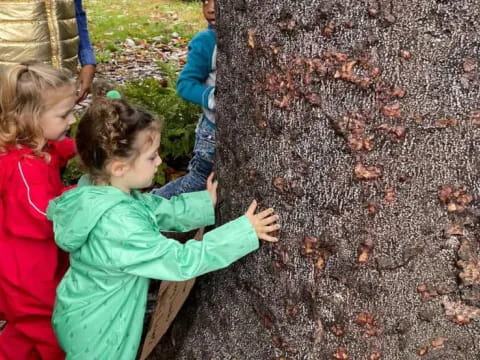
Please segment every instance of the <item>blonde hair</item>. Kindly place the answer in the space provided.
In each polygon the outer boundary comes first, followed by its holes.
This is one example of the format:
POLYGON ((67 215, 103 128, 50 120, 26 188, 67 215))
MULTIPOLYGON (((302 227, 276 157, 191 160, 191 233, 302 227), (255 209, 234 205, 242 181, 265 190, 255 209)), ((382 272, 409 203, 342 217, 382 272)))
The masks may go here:
POLYGON ((20 145, 32 148, 36 153, 41 154, 41 149, 44 144, 43 131, 39 123, 39 118, 48 106, 47 97, 53 91, 66 86, 73 86, 73 81, 68 71, 54 69, 53 67, 34 61, 19 64, 2 71, 0 82, 0 150, 5 151, 6 147, 13 145, 20 145))

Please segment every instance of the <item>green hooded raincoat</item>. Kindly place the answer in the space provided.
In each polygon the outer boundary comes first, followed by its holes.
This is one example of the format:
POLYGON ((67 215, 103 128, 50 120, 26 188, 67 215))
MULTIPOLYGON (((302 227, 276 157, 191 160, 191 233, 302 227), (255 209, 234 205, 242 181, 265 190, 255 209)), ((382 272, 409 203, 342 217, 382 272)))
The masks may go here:
POLYGON ((137 354, 142 330, 149 278, 174 281, 183 281, 227 266, 238 259, 258 248, 259 244, 255 231, 246 217, 241 217, 205 234, 202 241, 191 240, 184 244, 161 235, 159 231, 187 231, 214 223, 214 210, 209 194, 205 191, 181 195, 170 200, 134 191, 129 195, 114 187, 88 185, 88 180, 82 179, 78 187, 51 201, 47 211, 48 217, 54 224, 55 240, 59 247, 70 253, 70 267, 57 289, 57 297, 53 317, 53 325, 60 344, 67 354, 67 360, 133 360, 137 354))

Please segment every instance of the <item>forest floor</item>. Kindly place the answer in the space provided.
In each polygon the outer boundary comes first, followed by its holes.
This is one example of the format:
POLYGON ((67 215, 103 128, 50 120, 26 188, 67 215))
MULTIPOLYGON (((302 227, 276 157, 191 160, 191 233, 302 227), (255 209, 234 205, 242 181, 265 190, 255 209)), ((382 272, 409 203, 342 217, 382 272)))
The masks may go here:
POLYGON ((144 78, 151 78, 162 79, 161 69, 155 64, 160 61, 177 63, 181 67, 185 61, 188 43, 195 33, 206 27, 202 16, 200 3, 195 1, 169 0, 137 0, 133 2, 126 0, 84 0, 84 5, 88 16, 90 36, 95 49, 98 63, 98 76, 107 78, 122 84, 131 80, 136 80, 144 78))

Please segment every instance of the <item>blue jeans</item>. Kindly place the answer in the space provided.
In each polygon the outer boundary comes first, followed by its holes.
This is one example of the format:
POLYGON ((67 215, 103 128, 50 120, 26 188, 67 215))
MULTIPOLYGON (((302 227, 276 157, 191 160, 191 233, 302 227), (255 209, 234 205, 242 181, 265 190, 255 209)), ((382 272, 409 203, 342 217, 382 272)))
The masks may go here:
POLYGON ((188 166, 188 173, 182 177, 168 183, 160 188, 153 189, 151 193, 168 199, 183 193, 205 190, 206 186, 206 180, 212 171, 215 154, 215 125, 203 116, 196 129, 196 138, 193 152, 193 156, 188 166))

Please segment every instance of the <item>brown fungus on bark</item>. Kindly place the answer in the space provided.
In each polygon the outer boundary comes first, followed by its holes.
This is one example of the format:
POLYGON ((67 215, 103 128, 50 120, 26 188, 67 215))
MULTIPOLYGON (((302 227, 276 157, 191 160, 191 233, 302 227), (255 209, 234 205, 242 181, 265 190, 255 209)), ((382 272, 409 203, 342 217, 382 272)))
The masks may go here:
POLYGON ((380 328, 378 327, 378 323, 374 316, 371 313, 367 312, 360 312, 355 321, 356 324, 361 326, 363 327, 365 331, 365 335, 370 336, 376 336, 381 334, 382 332, 380 328))
POLYGON ((375 18, 380 14, 380 9, 379 5, 377 1, 373 1, 369 3, 367 11, 370 17, 375 18))
POLYGON ((428 352, 428 347, 421 347, 420 349, 419 347, 417 354, 418 352, 418 355, 422 357, 423 356, 428 352))
POLYGON ((272 180, 272 183, 277 193, 282 194, 283 194, 289 191, 290 187, 290 186, 286 179, 279 177, 277 177, 272 180))
POLYGON ((298 314, 299 310, 297 305, 291 304, 287 304, 285 310, 286 314, 291 317, 296 317, 298 314))
POLYGON ((349 358, 346 352, 345 348, 341 347, 339 347, 336 351, 336 352, 332 354, 333 359, 338 360, 348 360, 349 358))
POLYGON ((311 104, 315 106, 317 106, 321 104, 321 99, 318 93, 315 93, 313 92, 306 95, 305 94, 305 99, 311 104))
POLYGON ((380 360, 382 357, 382 353, 378 351, 375 351, 369 355, 368 360, 380 360))
POLYGON ((441 118, 436 121, 436 127, 440 128, 453 127, 457 126, 458 121, 456 119, 452 118, 441 118))
POLYGON ((391 135, 392 140, 397 141, 404 139, 408 130, 409 129, 404 126, 398 125, 391 125, 383 124, 379 126, 378 125, 378 129, 387 133, 391 135))
POLYGON ((396 195, 395 190, 393 186, 391 186, 387 188, 385 192, 384 201, 387 205, 391 205, 395 203, 396 201, 396 195))
POLYGON ((384 116, 392 118, 399 119, 402 117, 401 112, 401 107, 400 103, 396 102, 389 104, 382 107, 381 112, 384 116))
POLYGON ((443 305, 445 310, 445 314, 449 317, 450 320, 456 324, 461 325, 469 324, 473 320, 480 320, 480 308, 469 306, 461 302, 457 302, 446 300, 443 303, 443 305))
POLYGON ((470 122, 474 125, 480 125, 480 109, 474 109, 476 110, 472 110, 469 114, 469 118, 470 122))
POLYGON ((312 254, 317 250, 318 246, 318 239, 314 237, 309 236, 305 236, 303 240, 303 254, 306 255, 312 254))
POLYGON ((326 37, 331 37, 335 31, 336 27, 334 23, 333 22, 329 22, 323 29, 322 31, 322 35, 326 37))
POLYGON ((369 151, 373 150, 373 143, 374 137, 366 135, 365 131, 367 118, 359 113, 353 113, 343 116, 337 120, 331 120, 332 126, 337 133, 345 138, 350 149, 354 152, 365 151, 369 151))
POLYGON ((365 264, 367 262, 374 247, 374 242, 372 238, 371 237, 367 237, 367 238, 363 240, 359 250, 358 262, 361 264, 365 264))
POLYGON ((465 286, 474 285, 480 285, 480 259, 473 259, 468 261, 462 260, 457 261, 457 266, 463 270, 459 275, 462 282, 465 286))
POLYGON ((448 212, 453 212, 460 213, 464 211, 468 205, 472 202, 473 198, 470 194, 468 194, 465 187, 457 188, 447 185, 443 185, 439 192, 439 198, 442 204, 446 205, 448 212))
POLYGON ((462 65, 463 69, 463 71, 468 73, 476 71, 478 67, 477 60, 473 58, 465 58, 462 65))
POLYGON ((440 337, 435 339, 430 342, 430 346, 434 349, 437 349, 444 348, 444 345, 445 343, 448 339, 444 337, 440 337))
POLYGON ((410 60, 412 56, 411 52, 407 50, 404 49, 400 51, 399 55, 402 60, 410 60))
POLYGON ((354 170, 355 177, 359 180, 367 181, 374 180, 375 180, 381 177, 383 172, 381 168, 380 167, 372 166, 365 166, 365 165, 361 163, 357 163, 354 170))
POLYGON ((435 297, 439 295, 437 291, 437 290, 430 286, 425 285, 427 284, 422 284, 417 287, 417 291, 421 296, 421 300, 424 302, 430 299, 430 298, 435 297))
POLYGON ((377 205, 373 202, 369 202, 367 205, 367 211, 368 215, 372 216, 372 217, 376 215, 377 211, 377 205))
POLYGON ((335 325, 331 327, 331 331, 335 336, 340 337, 344 335, 345 333, 344 329, 341 327, 337 325, 335 325))
POLYGON ((263 317, 263 324, 266 329, 271 329, 272 327, 272 321, 271 317, 267 314, 264 314, 263 317))
POLYGON ((406 90, 402 88, 394 88, 391 93, 391 94, 393 97, 402 98, 406 95, 406 90))

